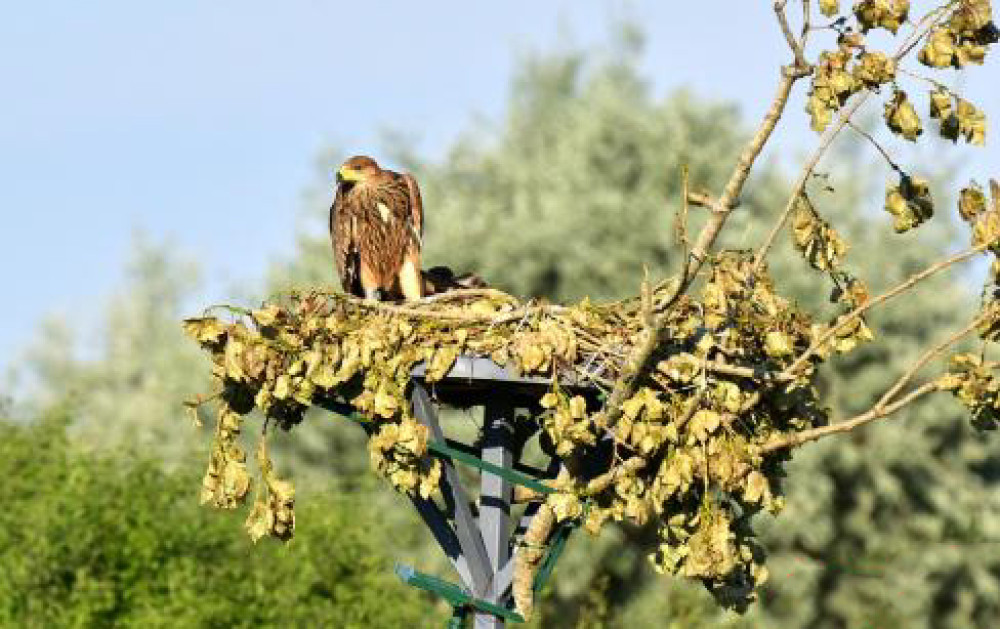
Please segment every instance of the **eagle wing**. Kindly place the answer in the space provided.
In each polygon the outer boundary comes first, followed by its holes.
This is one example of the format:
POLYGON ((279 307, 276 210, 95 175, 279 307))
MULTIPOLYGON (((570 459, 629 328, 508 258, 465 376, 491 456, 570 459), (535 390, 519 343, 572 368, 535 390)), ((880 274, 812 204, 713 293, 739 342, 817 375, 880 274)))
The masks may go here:
POLYGON ((339 185, 330 209, 329 226, 335 261, 342 288, 346 293, 357 296, 363 295, 360 279, 359 258, 352 214, 346 206, 348 200, 339 185))
POLYGON ((422 238, 424 230, 424 217, 422 205, 422 199, 419 187, 414 176, 408 173, 401 174, 407 188, 409 199, 410 223, 411 229, 414 233, 418 248, 422 248, 422 238))

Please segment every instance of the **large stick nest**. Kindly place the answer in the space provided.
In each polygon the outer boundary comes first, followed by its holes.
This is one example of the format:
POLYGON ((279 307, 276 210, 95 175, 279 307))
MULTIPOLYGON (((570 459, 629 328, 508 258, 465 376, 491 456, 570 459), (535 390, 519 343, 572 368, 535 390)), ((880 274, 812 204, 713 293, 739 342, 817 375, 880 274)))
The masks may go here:
MULTIPOLYGON (((346 402, 371 421, 369 447, 373 467, 400 491, 430 496, 438 490, 440 462, 427 454, 428 430, 415 420, 407 397, 413 366, 425 362, 427 382, 442 379, 460 354, 487 357, 522 374, 552 378, 549 390, 541 399, 540 430, 566 468, 544 506, 560 521, 577 520, 595 535, 607 521, 659 522, 661 544, 651 559, 656 570, 703 580, 722 601, 743 607, 766 577, 762 551, 754 541, 749 519, 763 508, 776 513, 782 505, 779 479, 787 453, 761 451, 767 441, 826 422, 812 382, 812 362, 791 378, 781 372, 826 329, 775 292, 765 274, 753 275, 746 255, 728 252, 716 259, 698 297, 683 296, 666 306, 670 286, 644 287, 642 297, 624 302, 559 306, 522 301, 496 290, 457 291, 412 304, 398 305, 370 302, 320 291, 286 296, 252 311, 226 307, 226 317, 206 316, 185 321, 186 331, 210 353, 221 402, 210 462, 202 489, 203 502, 229 509, 243 501, 252 485, 238 437, 242 421, 255 409, 287 430, 301 421, 305 412, 319 397, 346 402), (558 383, 567 376, 606 392, 621 377, 639 378, 634 394, 623 403, 621 419, 610 426, 602 395, 585 397, 558 383), (636 375, 628 361, 631 350, 651 332, 650 321, 664 311, 668 319, 649 370, 636 375), (614 450, 602 470, 578 464, 609 439, 614 450)), ((263 482, 246 527, 252 536, 290 537, 294 527, 292 486, 276 479, 265 449, 260 454, 263 482)), ((813 361, 851 347, 868 332, 860 321, 832 338, 813 361)))

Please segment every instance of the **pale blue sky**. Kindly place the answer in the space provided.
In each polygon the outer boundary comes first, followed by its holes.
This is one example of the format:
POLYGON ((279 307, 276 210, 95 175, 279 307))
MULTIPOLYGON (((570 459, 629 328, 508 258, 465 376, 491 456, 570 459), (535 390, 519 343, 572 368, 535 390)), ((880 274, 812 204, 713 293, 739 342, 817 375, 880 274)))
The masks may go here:
MULTIPOLYGON (((314 182, 317 152, 334 143, 350 151, 375 152, 380 130, 389 125, 416 131, 425 154, 437 155, 476 114, 495 116, 500 112, 517 51, 553 47, 563 33, 580 45, 604 40, 611 19, 631 15, 647 30, 646 72, 658 94, 683 85, 702 95, 736 100, 750 120, 762 114, 775 81, 775 67, 788 57, 767 2, 680 3, 646 0, 627 3, 592 0, 506 0, 502 2, 341 2, 313 0, 176 0, 169 2, 34 0, 0 6, 0 265, 5 283, 0 319, 0 369, 10 364, 47 313, 92 319, 119 279, 136 228, 157 239, 168 238, 201 262, 211 287, 258 279, 269 260, 292 247, 302 188, 314 182), (370 73, 393 80, 373 82, 370 73)), ((1000 115, 999 67, 996 50, 986 66, 969 75, 967 96, 994 116, 1000 115)), ((776 138, 784 156, 808 149, 813 139, 801 114, 803 85, 792 106, 795 116, 776 138)), ((955 149, 975 160, 971 175, 1000 175, 1000 152, 995 141, 987 150, 955 149)))

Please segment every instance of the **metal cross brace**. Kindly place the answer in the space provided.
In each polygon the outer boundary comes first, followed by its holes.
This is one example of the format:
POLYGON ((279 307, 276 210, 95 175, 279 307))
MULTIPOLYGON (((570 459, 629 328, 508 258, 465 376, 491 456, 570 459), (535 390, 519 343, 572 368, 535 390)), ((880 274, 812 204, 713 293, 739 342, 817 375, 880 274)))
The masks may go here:
POLYGON ((459 610, 470 608, 481 610, 495 616, 516 622, 524 622, 524 618, 515 612, 498 605, 474 597, 458 586, 433 576, 422 573, 409 566, 396 565, 396 573, 401 579, 408 584, 440 596, 450 603, 454 609, 459 610))
MULTIPOLYGON (((515 430, 514 403, 502 386, 492 390, 484 405, 483 439, 479 457, 470 446, 446 439, 434 405, 422 381, 413 380, 411 397, 414 415, 429 430, 428 451, 440 459, 444 470, 439 488, 446 504, 443 509, 433 500, 414 495, 409 498, 458 573, 464 587, 403 567, 397 567, 397 572, 407 583, 442 596, 455 610, 448 627, 461 627, 466 611, 472 611, 476 629, 501 629, 506 621, 523 622, 523 618, 508 608, 514 565, 513 533, 528 527, 536 509, 530 506, 513 532, 510 520, 513 485, 520 485, 545 494, 556 491, 523 470, 553 477, 559 463, 556 459, 545 473, 522 465, 516 460, 523 442, 515 430), (479 504, 473 505, 454 466, 455 461, 481 471, 479 504)), ((564 524, 558 528, 533 583, 533 590, 540 591, 550 575, 564 547, 572 527, 564 524)), ((378 424, 359 414, 349 404, 327 399, 316 402, 318 406, 353 420, 371 434, 378 424)), ((515 381, 506 374, 487 372, 485 380, 515 381)), ((471 366, 480 364, 472 360, 468 367, 470 374, 458 379, 471 378, 471 366)), ((519 378, 522 385, 529 379, 519 378)))

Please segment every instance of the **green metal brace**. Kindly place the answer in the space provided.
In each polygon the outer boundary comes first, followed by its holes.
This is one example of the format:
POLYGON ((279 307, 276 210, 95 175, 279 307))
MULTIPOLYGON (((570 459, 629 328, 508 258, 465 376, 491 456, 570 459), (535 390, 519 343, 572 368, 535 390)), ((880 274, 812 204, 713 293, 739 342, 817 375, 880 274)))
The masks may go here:
MULTIPOLYGON (((453 612, 446 626, 449 629, 462 629, 468 610, 472 608, 496 615, 510 621, 524 623, 524 618, 515 612, 489 602, 475 598, 458 585, 418 571, 411 567, 397 564, 395 570, 398 576, 406 583, 442 597, 452 606, 453 612)), ((572 531, 576 524, 565 524, 560 526, 545 558, 534 580, 533 589, 535 593, 540 592, 550 577, 572 531)))
POLYGON ((473 455, 463 452, 437 441, 428 441, 428 450, 438 456, 447 457, 483 471, 487 471, 507 480, 514 484, 523 486, 545 494, 555 493, 556 490, 527 475, 512 469, 498 466, 487 462, 473 455))
POLYGON ((448 627, 460 627, 466 612, 469 608, 474 608, 503 618, 515 622, 524 622, 524 618, 515 612, 489 602, 474 597, 457 585, 430 575, 420 572, 409 566, 397 565, 395 569, 396 573, 405 583, 440 596, 452 605, 453 611, 448 627))
POLYGON ((554 569, 555 565, 563 551, 569 537, 576 525, 574 524, 563 524, 557 531, 555 537, 543 562, 534 580, 533 586, 533 590, 536 594, 541 591, 554 569))
MULTIPOLYGON (((442 457, 447 457, 475 468, 490 472, 515 484, 520 485, 545 494, 555 493, 556 490, 527 475, 512 469, 501 467, 487 462, 473 455, 461 451, 435 440, 429 440, 428 445, 428 450, 435 455, 442 457)), ((370 423, 369 419, 356 412, 344 412, 338 411, 337 413, 350 420, 360 424, 370 423)))
MULTIPOLYGON (((446 626, 450 629, 462 629, 467 611, 471 608, 490 613, 510 621, 524 623, 524 618, 515 612, 489 602, 476 598, 457 585, 430 575, 420 572, 409 566, 396 565, 396 573, 405 583, 440 596, 452 606, 453 612, 446 626)), ((428 450, 437 456, 446 457, 475 468, 492 473, 511 482, 545 494, 555 494, 556 490, 521 472, 489 463, 471 454, 463 452, 437 440, 428 442, 428 450)), ((540 592, 551 575, 575 524, 564 524, 559 527, 533 583, 533 592, 540 592)), ((331 403, 326 409, 359 424, 370 423, 369 419, 340 405, 331 403)))

